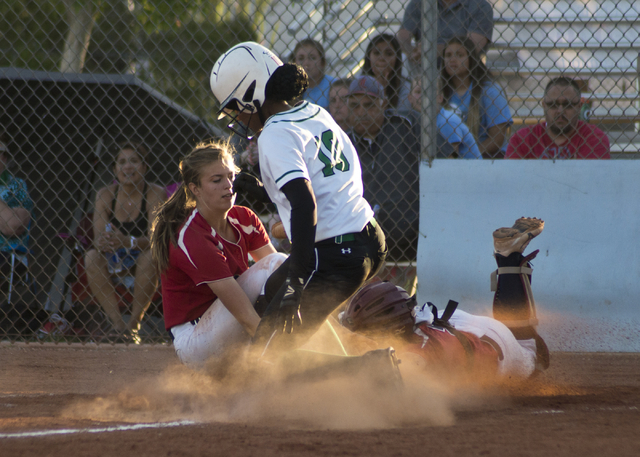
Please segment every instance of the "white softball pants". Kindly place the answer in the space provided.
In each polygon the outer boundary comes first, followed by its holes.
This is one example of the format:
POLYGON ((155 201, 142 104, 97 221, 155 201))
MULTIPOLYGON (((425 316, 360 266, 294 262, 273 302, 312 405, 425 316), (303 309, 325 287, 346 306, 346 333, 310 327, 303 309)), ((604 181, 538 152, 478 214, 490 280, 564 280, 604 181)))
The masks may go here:
MULTIPOLYGON (((170 328, 174 339, 173 344, 177 355, 181 362, 191 367, 196 368, 202 366, 209 358, 221 356, 232 347, 245 346, 250 342, 250 337, 243 327, 227 309, 220 300, 216 299, 202 316, 196 325, 189 322, 170 328)), ((251 303, 255 303, 258 297, 263 291, 264 286, 269 276, 283 263, 287 256, 280 253, 274 253, 257 262, 237 278, 238 283, 247 295, 251 303)))
POLYGON ((517 341, 511 331, 502 323, 490 317, 472 315, 460 310, 456 310, 450 319, 450 323, 454 325, 457 330, 471 333, 480 338, 485 335, 495 341, 502 350, 504 358, 498 362, 498 375, 503 376, 508 375, 526 378, 534 372, 536 359, 536 347, 534 339, 517 341))

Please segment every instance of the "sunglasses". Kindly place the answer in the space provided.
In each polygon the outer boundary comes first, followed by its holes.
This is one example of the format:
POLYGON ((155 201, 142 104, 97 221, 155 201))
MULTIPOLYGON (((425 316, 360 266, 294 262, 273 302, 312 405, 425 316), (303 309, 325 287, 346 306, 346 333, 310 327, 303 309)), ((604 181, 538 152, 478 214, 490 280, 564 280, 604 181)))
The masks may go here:
POLYGON ((559 108, 568 109, 572 109, 576 108, 580 105, 580 101, 563 101, 565 102, 552 101, 550 102, 544 101, 545 106, 550 109, 561 109, 559 108))

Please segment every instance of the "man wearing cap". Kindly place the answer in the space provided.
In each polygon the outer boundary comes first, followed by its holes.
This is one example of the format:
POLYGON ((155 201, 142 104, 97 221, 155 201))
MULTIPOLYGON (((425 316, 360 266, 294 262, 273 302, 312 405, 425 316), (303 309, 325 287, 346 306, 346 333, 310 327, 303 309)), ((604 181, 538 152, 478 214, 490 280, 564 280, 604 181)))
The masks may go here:
POLYGON ((388 110, 383 86, 372 76, 360 76, 350 83, 347 99, 349 112, 348 125, 348 133, 358 152, 362 166, 364 189, 364 195, 376 213, 376 217, 386 235, 389 252, 388 259, 396 261, 410 261, 416 259, 419 204, 419 141, 409 120, 395 114, 393 110, 388 110))
POLYGON ((7 167, 10 157, 8 146, 8 140, 4 133, 0 132, 0 250, 3 254, 18 249, 23 251, 27 249, 29 234, 27 229, 31 218, 31 212, 34 206, 24 181, 15 177, 8 171, 7 167))

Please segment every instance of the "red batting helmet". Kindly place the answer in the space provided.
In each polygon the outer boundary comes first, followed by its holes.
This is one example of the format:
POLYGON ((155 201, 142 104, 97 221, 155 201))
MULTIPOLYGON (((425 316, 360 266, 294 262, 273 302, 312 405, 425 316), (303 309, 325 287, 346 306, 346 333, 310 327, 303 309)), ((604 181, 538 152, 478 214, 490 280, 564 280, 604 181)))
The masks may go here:
POLYGON ((411 297, 404 289, 387 282, 374 282, 363 287, 351 298, 344 313, 341 318, 342 325, 352 331, 369 335, 385 333, 401 334, 412 327, 414 322, 410 311, 416 305, 415 296, 411 297))

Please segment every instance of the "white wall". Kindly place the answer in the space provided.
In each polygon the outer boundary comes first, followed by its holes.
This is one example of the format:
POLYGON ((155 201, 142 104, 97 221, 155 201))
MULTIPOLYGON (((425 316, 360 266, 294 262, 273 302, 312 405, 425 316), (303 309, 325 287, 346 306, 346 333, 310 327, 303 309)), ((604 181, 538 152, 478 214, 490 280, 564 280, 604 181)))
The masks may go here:
POLYGON ((492 232, 499 227, 510 227, 519 216, 538 217, 545 221, 545 230, 532 241, 525 253, 540 249, 538 256, 533 262, 534 270, 532 284, 540 322, 539 331, 553 351, 640 351, 640 160, 589 161, 503 160, 499 161, 437 160, 430 167, 424 162, 420 170, 421 192, 420 237, 418 252, 419 301, 444 306, 449 298, 460 301, 459 308, 478 314, 491 315, 490 273, 497 267, 493 256, 492 232))

